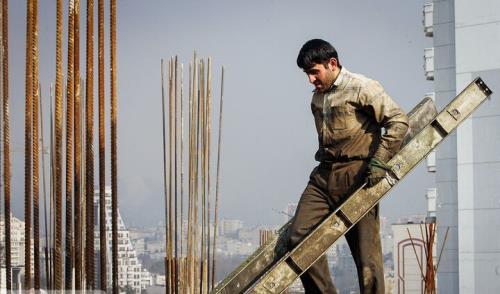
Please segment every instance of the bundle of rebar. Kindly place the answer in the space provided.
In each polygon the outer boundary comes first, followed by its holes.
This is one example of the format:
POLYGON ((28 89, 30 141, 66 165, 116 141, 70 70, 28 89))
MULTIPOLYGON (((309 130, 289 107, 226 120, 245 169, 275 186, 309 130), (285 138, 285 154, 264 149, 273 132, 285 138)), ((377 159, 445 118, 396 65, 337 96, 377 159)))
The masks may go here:
MULTIPOLYGON (((87 0, 86 37, 86 74, 83 82, 80 72, 80 0, 68 0, 67 55, 66 89, 63 85, 63 0, 56 0, 56 14, 55 87, 50 87, 50 168, 50 197, 47 203, 45 180, 45 151, 43 128, 43 99, 39 81, 38 0, 28 0, 26 17, 25 138, 24 152, 25 270, 23 289, 42 289, 42 258, 45 263, 46 289, 91 290, 96 288, 95 278, 99 277, 101 290, 108 290, 105 185, 105 131, 104 0, 98 0, 98 50, 99 210, 100 266, 98 276, 95 271, 94 192, 94 71, 94 0, 87 0), (45 247, 40 247, 40 160, 42 165, 45 247), (66 196, 63 202, 63 188, 66 196)), ((195 55, 189 67, 188 109, 184 109, 183 68, 177 57, 169 59, 168 68, 168 141, 166 131, 166 112, 163 113, 164 125, 164 147, 166 251, 165 262, 167 293, 207 293, 215 284, 216 266, 215 249, 218 221, 218 205, 220 193, 220 167, 224 70, 222 69, 217 148, 216 191, 212 193, 213 180, 212 153, 212 59, 200 59, 195 55), (185 166, 188 170, 187 182, 183 181, 185 166), (184 112, 188 113, 188 124, 184 125, 184 112), (185 186, 188 192, 186 200, 184 193, 185 186), (185 126, 188 130, 184 137, 185 126)), ((117 90, 116 0, 110 0, 109 72, 110 78, 110 154, 112 251, 111 282, 113 294, 119 292, 118 242, 118 201, 117 126, 118 103, 117 90)), ((8 0, 1 1, 2 30, 1 40, 2 82, 3 181, 5 200, 5 226, 7 281, 7 289, 12 290, 10 228, 10 174, 8 74, 8 0)), ((162 62, 162 98, 165 111, 164 71, 162 62)))
POLYGON ((272 239, 275 234, 276 233, 272 230, 266 229, 263 229, 259 230, 259 245, 261 246, 265 244, 272 239))
MULTIPOLYGON (((67 0, 68 25, 66 89, 63 89, 63 1, 57 0, 56 9, 55 87, 50 86, 50 103, 45 104, 42 95, 42 89, 39 82, 39 40, 38 35, 39 13, 37 0, 27 0, 26 13, 24 148, 24 249, 24 285, 19 285, 24 290, 34 289, 81 290, 92 290, 96 288, 95 278, 99 277, 101 290, 107 290, 107 260, 105 190, 105 151, 104 38, 104 0, 98 0, 98 43, 99 143, 100 270, 97 275, 95 270, 94 193, 94 96, 94 0, 87 0, 86 59, 85 83, 80 75, 80 0, 67 0), (50 105, 50 147, 46 149, 43 130, 43 105, 50 105), (50 154, 50 197, 46 196, 45 154, 50 154), (40 228, 40 211, 43 207, 44 227, 40 228), (45 245, 40 244, 41 233, 45 233, 45 245), (65 188, 65 201, 61 198, 65 188), (67 95, 64 104, 63 91, 67 95), (63 170, 65 170, 65 179, 63 184, 63 170), (43 201, 39 198, 42 192, 43 201)), ((0 53, 2 81, 1 92, 2 101, 1 105, 2 157, 4 206, 6 274, 6 290, 14 290, 12 285, 11 234, 10 158, 9 88, 8 21, 8 0, 2 0, 1 5, 1 30, 0 53)), ((117 173, 117 91, 116 0, 110 0, 110 58, 109 71, 110 75, 111 135, 112 239, 113 292, 118 294, 118 261, 117 246, 118 242, 117 225, 118 214, 117 173)))
POLYGON ((165 236, 166 247, 165 265, 167 293, 208 293, 215 283, 215 250, 220 180, 220 170, 223 74, 221 80, 221 92, 219 113, 219 139, 217 143, 217 157, 216 196, 212 192, 211 164, 212 110, 212 62, 209 57, 206 61, 198 58, 195 54, 189 68, 189 109, 184 111, 183 78, 183 66, 179 64, 177 57, 172 57, 168 62, 168 81, 164 78, 166 69, 163 60, 161 64, 162 89, 164 170, 165 212, 166 231, 165 236), (184 112, 188 112, 188 145, 184 144, 184 112), (187 185, 187 219, 184 220, 184 185, 187 185), (184 183, 184 164, 188 167, 188 183, 184 183), (187 163, 185 163, 183 150, 187 145, 187 163), (165 89, 165 83, 168 87, 168 104, 165 89), (213 214, 211 204, 215 200, 215 210, 213 214), (187 222, 187 230, 183 230, 184 221, 187 222), (168 106, 168 112, 164 109, 168 106))
POLYGON ((436 237, 436 231, 437 227, 435 218, 428 218, 425 224, 420 224, 421 239, 424 245, 425 261, 425 265, 424 263, 423 256, 420 260, 415 247, 414 237, 411 234, 409 229, 407 227, 407 232, 411 242, 420 273, 424 286, 423 293, 428 294, 436 294, 436 273, 439 267, 440 262, 444 246, 449 232, 449 228, 447 228, 439 256, 437 262, 434 261, 434 248, 436 237))

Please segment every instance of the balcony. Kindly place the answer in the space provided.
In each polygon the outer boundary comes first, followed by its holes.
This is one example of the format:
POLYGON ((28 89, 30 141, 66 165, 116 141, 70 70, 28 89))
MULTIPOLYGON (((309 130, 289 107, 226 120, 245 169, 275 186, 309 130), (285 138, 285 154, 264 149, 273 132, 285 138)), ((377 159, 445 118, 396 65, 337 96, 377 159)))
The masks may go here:
POLYGON ((437 189, 435 188, 429 188, 426 195, 427 203, 427 208, 428 216, 436 216, 437 200, 437 189))
POLYGON ((425 4, 423 10, 423 24, 425 36, 429 37, 433 37, 433 3, 428 3, 430 4, 425 4))
POLYGON ((424 70, 425 76, 427 80, 434 80, 434 48, 425 48, 424 51, 424 70))
POLYGON ((427 168, 428 172, 436 172, 436 153, 437 152, 433 151, 428 154, 426 159, 427 163, 427 168))

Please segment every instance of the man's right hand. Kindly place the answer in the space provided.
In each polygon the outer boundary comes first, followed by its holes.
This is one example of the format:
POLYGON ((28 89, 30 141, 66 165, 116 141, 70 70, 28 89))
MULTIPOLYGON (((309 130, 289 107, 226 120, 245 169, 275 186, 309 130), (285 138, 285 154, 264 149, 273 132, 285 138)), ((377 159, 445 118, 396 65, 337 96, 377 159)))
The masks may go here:
POLYGON ((370 161, 368 167, 367 177, 366 178, 367 186, 370 187, 374 186, 384 178, 385 178, 387 173, 390 169, 390 167, 384 162, 374 157, 370 161))

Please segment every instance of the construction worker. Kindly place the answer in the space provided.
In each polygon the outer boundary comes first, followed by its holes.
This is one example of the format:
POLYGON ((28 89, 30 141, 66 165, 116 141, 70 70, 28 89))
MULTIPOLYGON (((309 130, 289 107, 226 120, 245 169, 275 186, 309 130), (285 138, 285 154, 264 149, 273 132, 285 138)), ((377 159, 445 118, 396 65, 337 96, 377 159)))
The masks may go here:
MULTIPOLYGON (((306 74, 310 83, 315 87, 311 105, 319 140, 319 148, 314 158, 320 163, 312 172, 308 183, 300 199, 289 235, 289 250, 294 247, 322 220, 335 209, 354 191, 366 182, 368 186, 373 186, 385 177, 388 167, 386 163, 399 149, 408 128, 407 117, 400 108, 386 93, 380 83, 359 74, 352 73, 340 64, 337 52, 331 44, 321 39, 313 39, 304 44, 298 55, 297 64, 306 74)), ((361 293, 384 293, 383 263, 379 230, 378 204, 345 235, 357 268, 361 293)), ((323 256, 300 277, 307 293, 336 293, 329 271, 326 256, 323 256)))

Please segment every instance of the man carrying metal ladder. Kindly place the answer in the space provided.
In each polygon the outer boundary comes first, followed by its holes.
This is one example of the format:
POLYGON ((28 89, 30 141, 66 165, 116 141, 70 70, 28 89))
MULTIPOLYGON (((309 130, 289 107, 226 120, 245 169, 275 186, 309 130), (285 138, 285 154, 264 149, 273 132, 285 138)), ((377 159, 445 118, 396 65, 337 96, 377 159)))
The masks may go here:
MULTIPOLYGON (((352 73, 340 65, 337 52, 331 44, 323 40, 313 39, 304 44, 298 55, 297 64, 306 74, 310 83, 315 87, 311 105, 319 140, 319 148, 314 158, 320 163, 312 172, 308 183, 300 199, 290 232, 289 241, 289 249, 293 248, 322 220, 342 203, 345 199, 366 181, 370 187, 386 176, 386 163, 399 149, 408 128, 407 116, 387 94, 378 82, 357 74, 352 73)), ((362 293, 384 293, 383 261, 380 240, 378 206, 376 206, 347 233, 346 237, 357 268, 360 288, 362 293)), ((328 268, 327 260, 324 255, 300 277, 307 293, 336 293, 328 268)))

